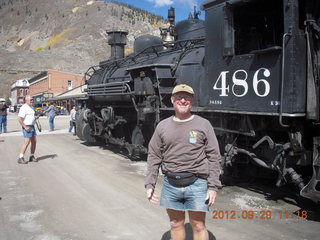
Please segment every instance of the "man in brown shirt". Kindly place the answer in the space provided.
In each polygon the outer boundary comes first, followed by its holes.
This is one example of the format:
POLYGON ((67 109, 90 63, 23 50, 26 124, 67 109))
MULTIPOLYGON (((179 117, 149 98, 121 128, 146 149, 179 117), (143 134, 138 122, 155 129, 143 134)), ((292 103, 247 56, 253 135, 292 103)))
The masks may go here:
POLYGON ((5 100, 4 98, 0 98, 0 134, 2 133, 2 129, 3 127, 3 132, 6 133, 7 131, 7 110, 8 106, 6 105, 5 100))
POLYGON ((145 184, 148 200, 156 204, 159 200, 154 191, 160 166, 165 176, 161 194, 160 206, 165 207, 170 218, 171 230, 171 238, 175 240, 186 239, 184 226, 185 216, 185 211, 188 211, 194 239, 208 240, 208 233, 205 226, 205 219, 206 213, 214 203, 218 188, 222 187, 219 180, 220 170, 220 157, 219 146, 212 126, 209 121, 199 116, 191 114, 191 110, 194 99, 194 91, 190 86, 183 84, 179 84, 173 90, 171 100, 175 110, 175 115, 162 121, 158 124, 153 136, 149 144, 148 161, 148 169, 145 184))

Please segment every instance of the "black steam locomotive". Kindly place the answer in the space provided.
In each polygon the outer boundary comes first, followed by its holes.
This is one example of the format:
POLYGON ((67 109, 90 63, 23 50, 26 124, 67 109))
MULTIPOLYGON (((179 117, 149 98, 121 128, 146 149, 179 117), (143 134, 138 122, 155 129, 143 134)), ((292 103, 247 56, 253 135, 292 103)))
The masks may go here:
POLYGON ((112 52, 110 59, 90 68, 85 74, 88 98, 77 122, 77 134, 79 138, 89 142, 100 140, 126 148, 131 156, 146 154, 148 143, 159 120, 174 114, 170 100, 172 88, 177 84, 186 83, 194 88, 196 98, 193 111, 197 114, 209 119, 214 127, 224 155, 221 163, 224 170, 248 174, 277 173, 277 187, 291 182, 296 185, 302 196, 320 201, 320 160, 319 156, 320 138, 319 114, 320 38, 320 1, 313 0, 206 0, 202 6, 206 13, 205 21, 199 20, 197 11, 186 20, 175 24, 174 17, 174 9, 169 9, 168 14, 170 27, 161 29, 161 37, 146 35, 135 39, 133 54, 124 57, 127 31, 109 31, 108 39, 112 52))

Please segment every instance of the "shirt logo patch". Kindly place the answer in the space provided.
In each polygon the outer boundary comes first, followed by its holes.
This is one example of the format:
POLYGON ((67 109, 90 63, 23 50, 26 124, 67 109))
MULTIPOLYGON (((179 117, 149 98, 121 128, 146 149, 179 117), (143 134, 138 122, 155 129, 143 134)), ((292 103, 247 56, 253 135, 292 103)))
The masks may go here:
POLYGON ((189 143, 194 144, 197 142, 197 137, 198 133, 195 131, 190 131, 189 134, 189 143))

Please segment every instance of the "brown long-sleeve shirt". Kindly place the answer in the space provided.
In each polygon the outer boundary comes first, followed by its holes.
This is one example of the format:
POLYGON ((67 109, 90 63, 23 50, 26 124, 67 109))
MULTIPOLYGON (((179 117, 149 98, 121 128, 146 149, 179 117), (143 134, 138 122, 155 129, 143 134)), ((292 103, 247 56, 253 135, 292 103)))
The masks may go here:
POLYGON ((7 110, 8 106, 4 103, 0 103, 0 116, 7 116, 7 110))
POLYGON ((147 164, 147 174, 145 182, 145 188, 154 188, 157 180, 159 168, 161 166, 163 172, 189 172, 208 176, 208 189, 217 190, 221 185, 219 178, 220 172, 220 157, 219 145, 212 126, 209 121, 197 115, 193 115, 193 118, 187 121, 176 121, 171 117, 164 120, 158 124, 151 140, 149 144, 149 148, 147 164))

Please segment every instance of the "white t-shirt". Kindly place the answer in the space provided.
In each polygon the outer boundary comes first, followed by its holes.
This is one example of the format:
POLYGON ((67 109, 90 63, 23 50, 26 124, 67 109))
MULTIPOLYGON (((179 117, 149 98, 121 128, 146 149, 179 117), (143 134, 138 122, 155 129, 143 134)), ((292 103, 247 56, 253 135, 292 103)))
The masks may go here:
POLYGON ((18 117, 20 117, 24 119, 23 123, 26 125, 34 125, 35 123, 35 112, 32 107, 31 108, 28 104, 24 104, 20 109, 19 112, 18 117))
POLYGON ((74 109, 72 109, 70 113, 70 119, 73 121, 75 121, 76 117, 76 110, 74 109))

